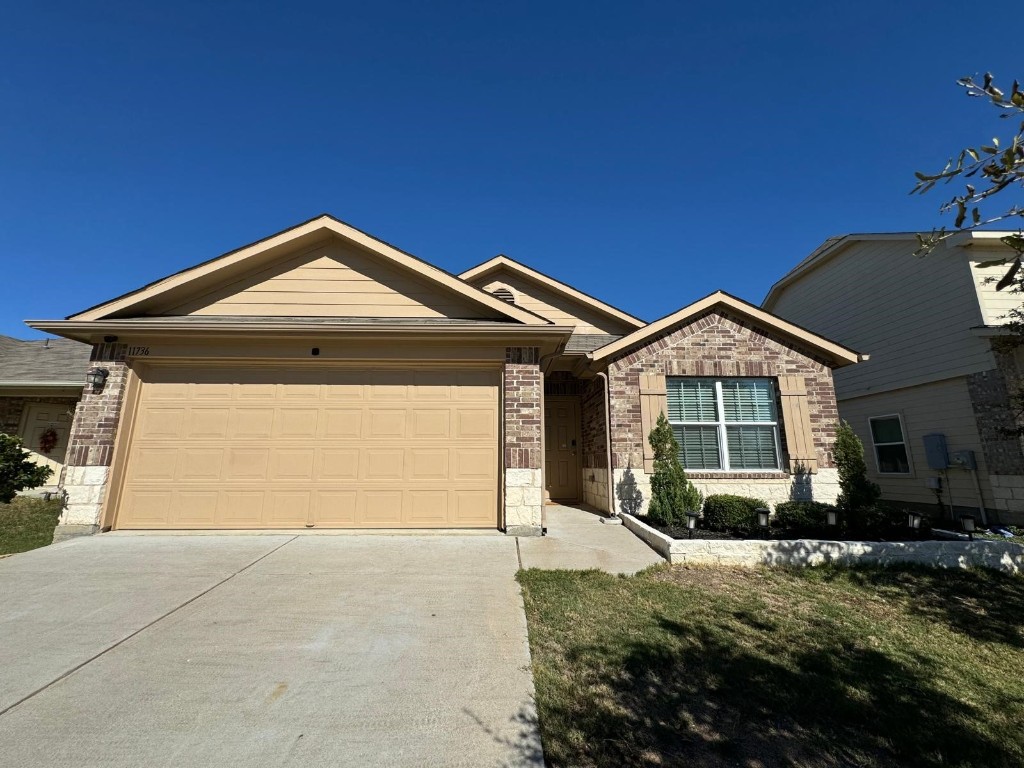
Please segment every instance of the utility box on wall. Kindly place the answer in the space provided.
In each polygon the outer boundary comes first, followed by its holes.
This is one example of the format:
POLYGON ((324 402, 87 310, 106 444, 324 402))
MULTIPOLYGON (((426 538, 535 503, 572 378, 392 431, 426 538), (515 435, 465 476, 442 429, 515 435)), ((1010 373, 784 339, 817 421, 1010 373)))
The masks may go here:
POLYGON ((961 450, 953 453, 950 457, 950 464, 959 468, 967 470, 975 470, 977 467, 974 450, 961 450))
POLYGON ((945 435, 941 433, 934 433, 923 436, 923 442, 929 469, 938 470, 948 469, 949 465, 949 460, 948 449, 945 435))

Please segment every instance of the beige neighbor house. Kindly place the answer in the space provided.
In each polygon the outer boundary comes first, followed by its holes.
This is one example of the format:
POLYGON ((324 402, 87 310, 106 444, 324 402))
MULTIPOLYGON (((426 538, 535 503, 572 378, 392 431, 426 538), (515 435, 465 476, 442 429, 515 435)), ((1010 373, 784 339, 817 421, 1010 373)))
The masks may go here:
POLYGON ((91 349, 88 345, 64 339, 22 340, 0 335, 0 433, 20 436, 34 462, 49 467, 52 471, 49 483, 42 490, 54 490, 59 482, 67 449, 73 413, 82 394, 91 349))
POLYGON ((990 521, 1024 523, 1024 454, 1007 397, 1023 362, 1019 354, 994 351, 992 345, 1009 310, 1021 304, 1021 295, 996 291, 994 285, 1007 267, 983 264, 1006 256, 1010 250, 999 242, 1002 232, 960 233, 926 258, 914 257, 917 244, 915 234, 855 234, 829 239, 774 285, 762 304, 765 309, 870 354, 870 360, 836 373, 835 380, 840 413, 863 440, 870 477, 882 487, 884 498, 936 510, 940 503, 948 516, 951 504, 957 514, 985 512, 990 521))
POLYGON ((721 292, 650 324, 501 255, 455 277, 326 214, 62 320, 29 321, 32 327, 92 345, 92 378, 75 413, 63 482, 70 500, 61 522, 66 533, 113 529, 392 528, 491 528, 522 536, 542 533, 545 498, 610 510, 618 505, 613 487, 630 473, 647 499, 652 458, 646 436, 658 413, 666 411, 675 424, 694 478, 704 489, 758 493, 776 501, 798 494, 834 499, 836 480, 831 454, 836 414, 831 370, 857 362, 857 353, 721 292))

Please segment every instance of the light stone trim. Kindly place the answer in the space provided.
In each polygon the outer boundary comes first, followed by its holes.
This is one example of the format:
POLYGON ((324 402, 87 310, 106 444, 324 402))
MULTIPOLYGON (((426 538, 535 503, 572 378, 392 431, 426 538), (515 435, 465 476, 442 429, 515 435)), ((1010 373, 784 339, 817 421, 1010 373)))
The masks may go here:
POLYGON ((609 512, 608 505, 608 490, 607 485, 608 471, 604 468, 583 468, 583 503, 603 512, 609 512))
POLYGON ((66 505, 57 526, 99 526, 102 503, 110 468, 105 466, 66 466, 64 478, 64 487, 66 494, 66 505))
MULTIPOLYGON (((809 500, 834 504, 840 493, 838 470, 834 468, 822 468, 814 475, 790 475, 782 472, 778 478, 747 479, 724 476, 719 479, 690 479, 694 486, 705 496, 717 494, 729 494, 764 499, 773 511, 778 504, 793 500, 809 500)), ((643 497, 638 514, 646 514, 650 496, 650 477, 640 469, 616 469, 614 473, 615 483, 615 505, 617 511, 622 512, 619 486, 628 471, 632 473, 637 487, 643 497)))
POLYGON ((1024 546, 1015 543, 985 540, 965 541, 879 542, 847 542, 806 539, 782 541, 741 540, 673 539, 629 515, 622 515, 624 525, 671 563, 749 567, 780 565, 805 567, 830 564, 847 565, 871 565, 918 564, 941 568, 962 568, 982 567, 1013 574, 1024 573, 1024 546))
POLYGON ((507 468, 504 475, 505 487, 504 501, 506 534, 517 536, 539 536, 542 532, 542 517, 543 495, 541 469, 517 468, 507 468))

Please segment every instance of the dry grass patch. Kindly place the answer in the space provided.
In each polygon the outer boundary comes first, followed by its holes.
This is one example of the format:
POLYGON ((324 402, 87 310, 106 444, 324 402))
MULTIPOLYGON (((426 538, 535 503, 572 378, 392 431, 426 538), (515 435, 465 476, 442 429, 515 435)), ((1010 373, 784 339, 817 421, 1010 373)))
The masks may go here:
POLYGON ((919 568, 869 569, 745 569, 661 567, 627 578, 592 572, 529 570, 522 573, 545 753, 553 766, 955 766, 1024 766, 1024 688, 1019 681, 1024 662, 1024 579, 983 571, 961 572, 919 568))

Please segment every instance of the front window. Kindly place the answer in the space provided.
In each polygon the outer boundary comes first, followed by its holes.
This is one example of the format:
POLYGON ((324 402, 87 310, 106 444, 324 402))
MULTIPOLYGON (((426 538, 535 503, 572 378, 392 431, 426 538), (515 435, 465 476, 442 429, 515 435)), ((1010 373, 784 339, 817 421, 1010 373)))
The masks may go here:
POLYGON ((889 415, 880 417, 874 417, 869 419, 877 466, 879 474, 910 474, 910 468, 905 436, 901 419, 899 415, 889 415))
POLYGON ((720 379, 679 377, 667 379, 668 417, 680 447, 680 461, 687 470, 779 470, 779 444, 775 389, 771 379, 740 378, 720 379))

